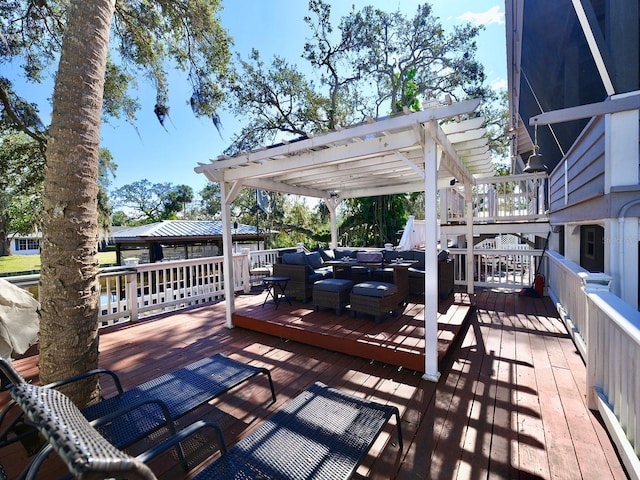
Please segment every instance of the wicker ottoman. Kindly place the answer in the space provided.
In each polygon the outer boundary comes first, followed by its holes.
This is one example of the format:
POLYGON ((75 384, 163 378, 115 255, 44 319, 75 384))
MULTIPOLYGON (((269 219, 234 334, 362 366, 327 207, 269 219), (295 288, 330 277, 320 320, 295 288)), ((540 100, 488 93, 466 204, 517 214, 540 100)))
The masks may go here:
POLYGON ((349 294, 353 285, 353 281, 346 279, 332 279, 317 280, 313 287, 313 304, 317 312, 319 307, 323 307, 335 309, 337 316, 341 315, 343 310, 349 302, 349 294))
POLYGON ((403 300, 396 285, 390 283, 373 281, 356 284, 353 288, 350 296, 351 310, 355 316, 357 312, 373 315, 376 322, 380 322, 383 316, 390 312, 395 315, 403 300))

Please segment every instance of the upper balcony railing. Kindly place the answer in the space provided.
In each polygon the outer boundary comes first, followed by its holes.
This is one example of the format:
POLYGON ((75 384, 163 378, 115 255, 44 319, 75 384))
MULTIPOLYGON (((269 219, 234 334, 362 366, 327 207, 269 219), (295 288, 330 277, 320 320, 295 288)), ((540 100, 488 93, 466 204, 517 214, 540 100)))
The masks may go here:
MULTIPOLYGON (((472 187, 473 223, 529 221, 535 221, 545 217, 544 194, 546 174, 533 173, 517 175, 493 177, 479 180, 476 185, 472 187)), ((442 224, 451 223, 462 223, 466 222, 464 187, 453 187, 445 190, 443 195, 446 209, 442 214, 442 224)))

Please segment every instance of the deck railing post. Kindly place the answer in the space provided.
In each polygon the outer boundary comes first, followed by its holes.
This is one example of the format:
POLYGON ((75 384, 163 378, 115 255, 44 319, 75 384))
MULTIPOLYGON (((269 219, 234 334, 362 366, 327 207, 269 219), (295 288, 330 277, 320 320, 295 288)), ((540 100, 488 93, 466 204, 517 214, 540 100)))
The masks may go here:
POLYGON ((137 293, 138 289, 137 282, 137 271, 134 270, 126 273, 126 282, 127 286, 126 290, 127 300, 127 308, 130 314, 130 322, 136 322, 138 319, 138 297, 137 293))
POLYGON ((600 316, 589 300, 589 294, 595 292, 610 291, 612 281, 612 277, 602 273, 595 273, 581 272, 577 274, 581 277, 583 283, 582 290, 584 295, 585 309, 584 307, 586 331, 585 337, 587 341, 586 370, 587 404, 591 410, 597 410, 598 406, 596 388, 601 387, 604 381, 601 365, 603 352, 598 348, 599 342, 599 331, 601 327, 598 323, 600 316))
POLYGON ((238 276, 238 279, 241 275, 244 289, 244 293, 249 293, 251 288, 250 269, 250 248, 242 248, 241 251, 242 256, 240 262, 235 264, 239 265, 242 270, 238 276))

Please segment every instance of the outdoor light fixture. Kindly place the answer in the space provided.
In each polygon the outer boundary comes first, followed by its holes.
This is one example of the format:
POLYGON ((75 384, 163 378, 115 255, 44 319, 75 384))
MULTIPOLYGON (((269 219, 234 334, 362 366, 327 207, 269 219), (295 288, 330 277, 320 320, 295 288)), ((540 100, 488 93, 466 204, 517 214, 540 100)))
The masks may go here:
POLYGON ((539 152, 539 148, 537 140, 537 122, 534 125, 534 138, 533 153, 528 157, 527 163, 523 171, 526 173, 532 173, 543 172, 547 171, 547 166, 543 164, 542 156, 539 152))

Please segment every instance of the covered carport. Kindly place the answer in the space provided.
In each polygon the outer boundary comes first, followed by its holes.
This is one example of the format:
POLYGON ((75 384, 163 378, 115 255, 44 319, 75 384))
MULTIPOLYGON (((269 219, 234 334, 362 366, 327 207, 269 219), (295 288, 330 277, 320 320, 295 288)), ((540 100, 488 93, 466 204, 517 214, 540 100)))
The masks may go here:
MULTIPOLYGON (((232 250, 231 246, 232 224, 230 205, 242 187, 320 198, 326 203, 331 215, 331 248, 337 247, 336 210, 343 199, 379 195, 400 194, 423 191, 425 195, 425 252, 427 272, 437 272, 437 190, 448 189, 453 182, 463 183, 467 206, 471 204, 472 188, 477 178, 491 176, 493 170, 482 118, 475 114, 481 100, 468 101, 443 105, 433 101, 418 112, 407 112, 376 120, 371 119, 358 125, 338 129, 316 136, 312 135, 231 157, 222 156, 197 166, 195 171, 220 184, 222 206, 224 271, 232 276, 232 250)), ((425 275, 425 378, 436 382, 439 377, 437 354, 437 316, 438 294, 437 275, 425 275)), ((466 268, 469 292, 473 291, 472 253, 473 219, 472 208, 467 208, 467 244, 469 249, 466 268)), ((231 281, 225 281, 227 327, 233 327, 232 318, 235 307, 231 281)))

